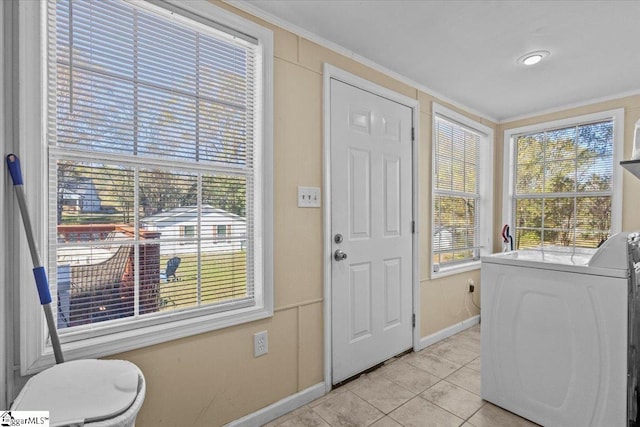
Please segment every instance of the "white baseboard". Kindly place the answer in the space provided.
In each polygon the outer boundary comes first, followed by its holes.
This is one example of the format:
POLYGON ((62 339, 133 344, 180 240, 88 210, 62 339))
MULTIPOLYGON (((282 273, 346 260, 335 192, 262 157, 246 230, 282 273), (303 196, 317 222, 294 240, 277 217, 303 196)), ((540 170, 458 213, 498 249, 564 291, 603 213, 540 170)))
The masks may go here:
MULTIPOLYGON (((288 396, 273 404, 239 419, 233 421, 225 425, 225 427, 259 427, 296 409, 312 401, 325 395, 326 391, 325 383, 319 383, 293 395, 288 396)), ((423 349, 430 345, 436 343, 473 326, 480 322, 480 315, 476 315, 459 323, 446 328, 428 336, 421 338, 419 345, 419 350, 423 349)))
POLYGON ((476 315, 461 322, 441 330, 428 336, 421 338, 419 345, 419 351, 429 346, 447 338, 455 334, 471 327, 479 323, 480 323, 480 315, 476 315))
POLYGON ((324 381, 295 394, 288 396, 273 404, 239 419, 233 421, 225 425, 225 427, 259 427, 318 398, 322 397, 326 392, 324 381))

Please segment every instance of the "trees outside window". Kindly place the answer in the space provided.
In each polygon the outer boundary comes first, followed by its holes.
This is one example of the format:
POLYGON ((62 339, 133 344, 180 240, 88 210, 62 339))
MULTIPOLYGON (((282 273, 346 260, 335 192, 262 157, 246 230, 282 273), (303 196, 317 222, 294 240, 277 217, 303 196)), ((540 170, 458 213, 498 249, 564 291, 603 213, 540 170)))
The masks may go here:
POLYGON ((613 119, 599 122, 583 124, 540 132, 519 135, 515 137, 515 188, 513 200, 516 248, 527 248, 549 246, 595 247, 611 234, 613 159, 613 119))
POLYGON ((432 228, 432 259, 433 273, 440 274, 458 271, 462 268, 477 268, 481 254, 490 253, 492 244, 489 231, 492 221, 492 157, 491 143, 493 134, 490 129, 438 104, 434 104, 433 139, 433 164, 432 189, 433 193, 432 228))
POLYGON ((514 241, 514 249, 539 249, 572 251, 596 248, 602 241, 621 230, 621 173, 619 163, 621 159, 624 127, 624 110, 618 109, 506 130, 504 135, 505 147, 504 223, 510 225, 514 241))

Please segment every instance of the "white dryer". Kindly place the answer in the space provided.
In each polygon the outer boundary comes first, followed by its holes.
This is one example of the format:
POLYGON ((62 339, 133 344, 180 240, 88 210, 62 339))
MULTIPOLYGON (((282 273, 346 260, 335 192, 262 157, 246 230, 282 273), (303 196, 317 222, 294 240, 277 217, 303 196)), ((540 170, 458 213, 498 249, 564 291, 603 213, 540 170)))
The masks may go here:
POLYGON ((638 415, 638 359, 639 323, 638 273, 635 268, 640 269, 640 235, 636 233, 622 233, 612 237, 598 250, 572 254, 567 252, 522 250, 482 257, 481 284, 482 315, 481 340, 481 398, 547 427, 596 426, 609 427, 640 426, 638 415))

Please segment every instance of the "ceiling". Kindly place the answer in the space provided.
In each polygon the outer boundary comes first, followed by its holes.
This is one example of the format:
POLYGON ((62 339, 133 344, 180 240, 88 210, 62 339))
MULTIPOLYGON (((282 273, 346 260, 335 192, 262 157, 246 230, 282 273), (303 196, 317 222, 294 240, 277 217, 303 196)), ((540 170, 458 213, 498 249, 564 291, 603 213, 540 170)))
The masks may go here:
POLYGON ((528 1, 356 0, 242 0, 232 2, 237 6, 291 30, 295 30, 320 42, 331 42, 401 76, 421 89, 490 119, 499 122, 561 108, 640 92, 640 1, 542 1, 528 1), (551 54, 537 65, 528 67, 516 62, 526 52, 546 49, 551 54))

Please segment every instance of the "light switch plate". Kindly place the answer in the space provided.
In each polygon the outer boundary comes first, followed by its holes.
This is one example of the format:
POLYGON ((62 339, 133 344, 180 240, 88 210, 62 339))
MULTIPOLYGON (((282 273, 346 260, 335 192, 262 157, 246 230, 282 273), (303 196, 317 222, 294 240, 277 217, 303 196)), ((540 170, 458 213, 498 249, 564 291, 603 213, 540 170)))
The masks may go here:
POLYGON ((321 193, 319 187, 306 187, 298 186, 298 207, 305 208, 319 208, 321 205, 321 193))

